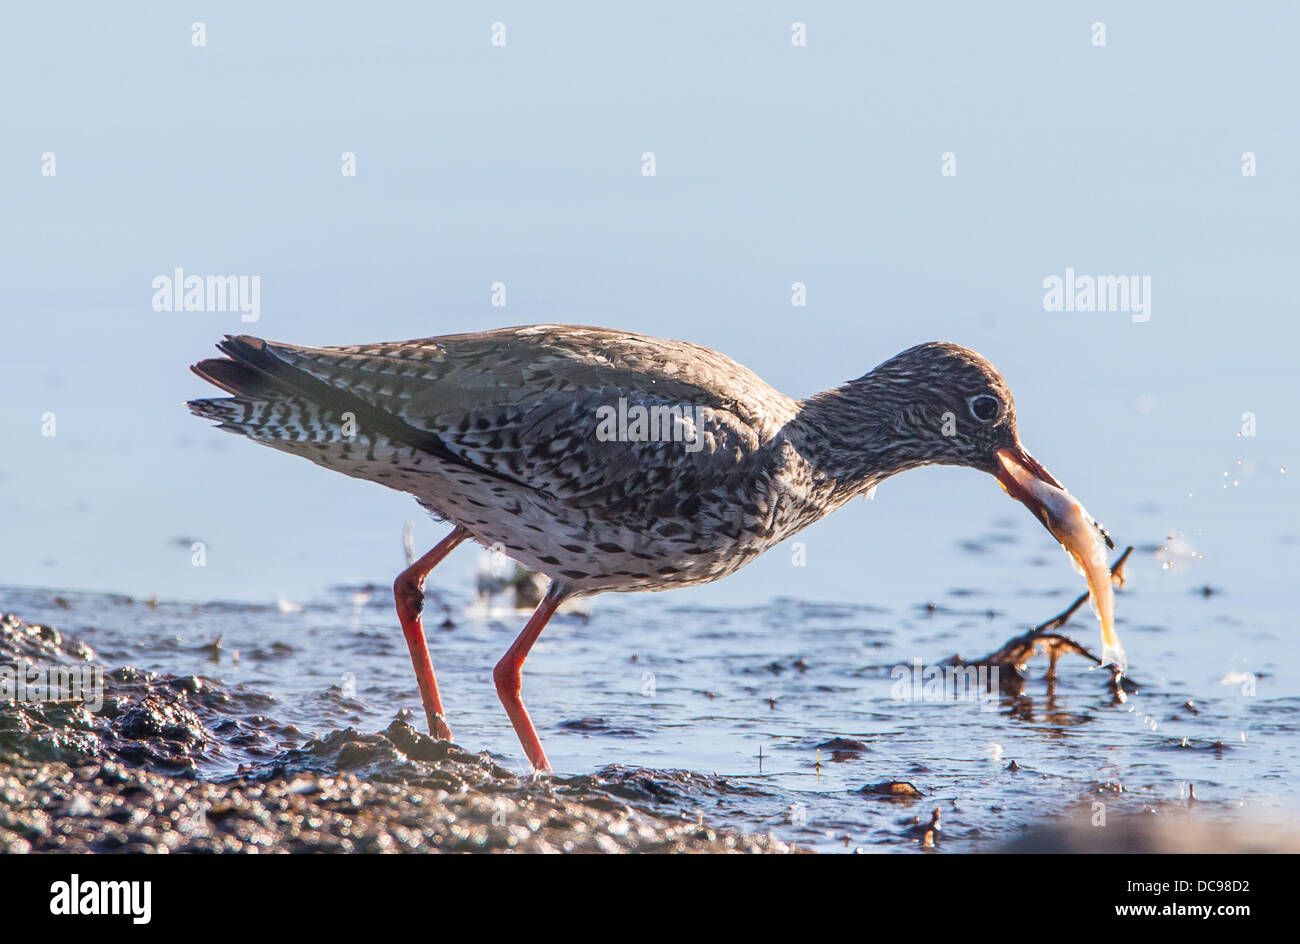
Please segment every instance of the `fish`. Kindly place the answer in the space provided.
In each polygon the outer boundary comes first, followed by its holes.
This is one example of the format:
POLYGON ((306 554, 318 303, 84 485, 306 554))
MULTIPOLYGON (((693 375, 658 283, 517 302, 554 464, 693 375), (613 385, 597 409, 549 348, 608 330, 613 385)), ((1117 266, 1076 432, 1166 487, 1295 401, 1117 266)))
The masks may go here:
POLYGON ((1002 468, 995 475, 1006 492, 1030 508, 1069 555, 1075 568, 1085 579, 1089 587, 1091 604, 1101 626, 1102 648, 1101 661, 1103 665, 1115 664, 1121 672, 1127 668, 1127 657, 1114 627, 1115 596, 1107 552, 1114 546, 1108 534, 1075 497, 1021 447, 996 452, 1002 468))

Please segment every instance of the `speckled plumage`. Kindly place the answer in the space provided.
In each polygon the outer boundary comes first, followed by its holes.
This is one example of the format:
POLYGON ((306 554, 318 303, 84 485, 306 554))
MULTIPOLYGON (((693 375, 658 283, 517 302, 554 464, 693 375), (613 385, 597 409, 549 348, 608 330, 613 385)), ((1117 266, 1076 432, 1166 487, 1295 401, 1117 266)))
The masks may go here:
POLYGON ((975 353, 953 344, 929 343, 908 349, 859 378, 802 401, 783 395, 729 357, 693 344, 592 327, 540 325, 385 344, 320 349, 230 336, 218 346, 228 357, 201 361, 193 370, 233 396, 192 401, 189 408, 231 431, 338 471, 411 493, 423 506, 455 525, 448 535, 395 579, 393 593, 431 733, 451 739, 421 619, 425 577, 468 536, 552 578, 545 597, 492 673, 497 692, 534 770, 549 770, 549 762, 522 699, 522 665, 563 599, 607 591, 661 590, 718 580, 892 474, 924 464, 960 464, 993 473, 1008 492, 1032 509, 1080 561, 1091 554, 1083 509, 1019 444, 1011 394, 995 368, 975 353), (633 414, 647 410, 665 413, 646 422, 633 414))
POLYGON ((1010 394, 988 361, 956 345, 930 344, 911 349, 855 381, 802 402, 784 395, 729 358, 701 346, 600 328, 540 325, 392 343, 318 349, 236 336, 219 345, 229 358, 204 361, 194 369, 235 396, 192 401, 191 410, 229 430, 343 473, 411 493, 435 515, 464 527, 474 538, 553 578, 568 595, 660 589, 704 583, 730 574, 758 555, 897 471, 934 461, 978 465, 993 439, 1015 440, 1010 394), (596 435, 601 407, 615 408, 621 397, 628 406, 688 407, 695 413, 699 450, 671 441, 603 441, 596 435), (1006 405, 996 424, 981 424, 966 411, 965 400, 990 391, 1006 405), (943 426, 955 420, 958 435, 943 426))

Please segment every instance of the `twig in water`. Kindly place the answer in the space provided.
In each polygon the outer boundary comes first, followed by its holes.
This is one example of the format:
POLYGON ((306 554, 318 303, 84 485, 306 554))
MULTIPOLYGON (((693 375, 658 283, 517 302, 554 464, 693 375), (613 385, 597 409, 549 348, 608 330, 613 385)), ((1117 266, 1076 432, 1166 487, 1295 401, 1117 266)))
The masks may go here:
MULTIPOLYGON (((1011 639, 998 650, 981 659, 966 663, 1005 666, 1018 671, 1040 645, 1047 650, 1050 662, 1047 677, 1054 678, 1057 663, 1062 653, 1073 652, 1102 666, 1102 660, 1081 644, 1069 637, 1054 631, 1066 625, 1079 609, 1087 602, 1091 594, 1089 590, 1079 596, 1070 606, 1056 616, 1011 639)), ((1134 548, 1129 545, 1110 568, 1111 580, 1118 588, 1124 585, 1123 569, 1134 548)), ((1119 688, 1119 675, 1116 670, 1112 685, 1119 688)))
MULTIPOLYGON (((1066 610, 1049 620, 1036 626, 1030 633, 1045 633, 1064 626, 1092 595, 1090 590, 1080 595, 1066 610)), ((1133 546, 1129 546, 1122 553, 1110 569, 1112 583, 1117 587, 1123 587, 1125 580, 1123 574, 1123 568, 1133 550, 1133 546)))

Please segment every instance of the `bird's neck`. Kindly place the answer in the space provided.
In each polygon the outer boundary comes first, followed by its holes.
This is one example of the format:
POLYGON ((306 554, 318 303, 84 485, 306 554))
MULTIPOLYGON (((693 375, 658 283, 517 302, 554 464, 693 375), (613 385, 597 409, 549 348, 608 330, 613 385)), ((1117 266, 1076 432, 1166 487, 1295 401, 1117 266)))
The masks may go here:
POLYGON ((835 504, 867 492, 886 477, 930 462, 924 444, 909 432, 909 425, 918 419, 913 415, 915 396, 909 397, 904 389, 884 379, 869 374, 802 401, 798 415, 789 427, 792 443, 809 465, 813 476, 835 504))

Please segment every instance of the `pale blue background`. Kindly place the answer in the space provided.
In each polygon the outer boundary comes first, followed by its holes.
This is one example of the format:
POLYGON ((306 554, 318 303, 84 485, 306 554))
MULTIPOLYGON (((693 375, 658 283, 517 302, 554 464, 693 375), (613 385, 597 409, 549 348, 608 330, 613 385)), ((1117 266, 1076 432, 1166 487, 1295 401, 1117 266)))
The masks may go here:
MULTIPOLYGON (((0 583, 106 589, 184 599, 309 597, 330 583, 390 579, 401 565, 400 526, 414 516, 422 546, 441 535, 409 499, 210 430, 181 404, 211 391, 185 369, 227 331, 321 345, 399 339, 541 321, 594 323, 701 342, 734 356, 786 391, 801 396, 842 381, 919 341, 947 338, 976 348, 1000 366, 1017 394, 1024 441, 1123 541, 1148 546, 1180 531, 1205 559, 1164 577, 1147 554, 1137 567, 1180 593, 1209 582, 1282 613, 1297 562, 1297 171, 1296 7, 1288 4, 859 4, 797 3, 512 4, 288 4, 11 5, 0 33, 0 443, 0 583), (150 280, 178 265, 193 273, 261 275, 262 321, 246 327, 234 313, 154 313, 150 280), (1153 318, 1043 311, 1041 280, 1072 265, 1080 272, 1152 276, 1153 318), (191 567, 189 539, 208 542, 208 567, 191 567), (508 283, 508 308, 490 307, 489 285, 508 283), (1238 439, 1243 411, 1257 414, 1258 437, 1238 439), (790 307, 790 284, 808 283, 808 308, 790 307), (808 23, 808 48, 790 46, 792 21, 808 23), (508 47, 489 45, 492 21, 507 22, 508 47), (207 48, 190 46, 191 21, 207 23, 207 48), (358 177, 340 176, 341 152, 357 153, 358 177), (958 177, 939 175, 942 152, 957 153, 958 177), (39 175, 43 151, 57 153, 57 178, 39 175), (1240 175, 1242 151, 1257 153, 1258 177, 1240 175), (641 152, 656 152, 658 177, 640 175, 641 152), (56 412, 58 437, 40 436, 42 412, 56 412), (1107 23, 1107 47, 1091 46, 1091 22, 1107 23)), ((984 566, 954 548, 1001 517, 1045 549, 1051 540, 983 474, 940 468, 907 474, 806 533, 809 566, 795 569, 783 547, 730 580, 677 597, 733 602, 784 594, 905 605, 958 584, 1077 586, 1061 558, 1034 572, 984 566)), ((463 587, 477 555, 461 551, 438 578, 463 587)))

